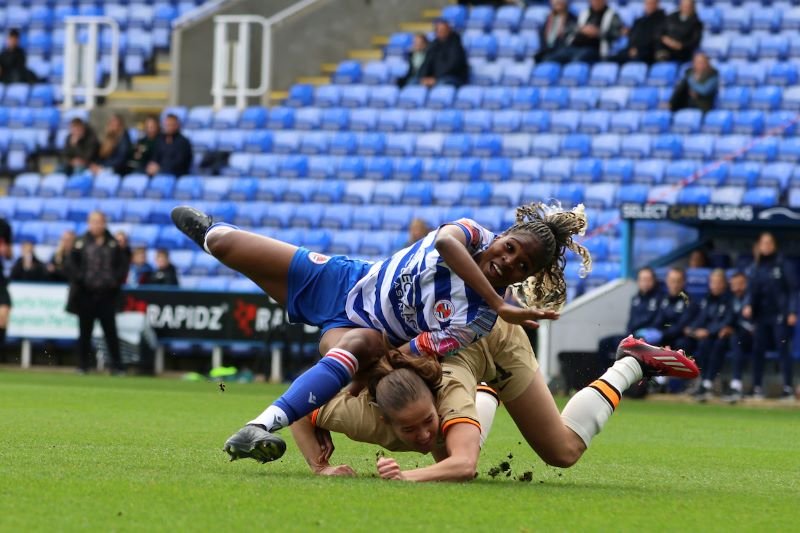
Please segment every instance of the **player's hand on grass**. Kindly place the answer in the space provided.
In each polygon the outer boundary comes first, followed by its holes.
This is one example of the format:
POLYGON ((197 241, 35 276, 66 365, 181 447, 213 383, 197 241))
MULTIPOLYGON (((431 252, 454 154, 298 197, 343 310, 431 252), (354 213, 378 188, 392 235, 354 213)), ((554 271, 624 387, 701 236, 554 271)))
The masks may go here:
POLYGON ((560 317, 557 312, 549 310, 531 309, 522 308, 506 303, 502 303, 496 310, 498 316, 508 323, 520 325, 533 329, 539 328, 538 320, 547 319, 552 320, 556 320, 560 317))
POLYGON ((396 461, 392 458, 381 457, 377 461, 377 470, 382 479, 399 480, 405 480, 405 477, 396 461))
POLYGON ((318 460, 320 464, 327 464, 335 449, 330 432, 328 430, 317 427, 315 429, 315 435, 320 446, 320 456, 318 460))
POLYGON ((344 477, 356 477, 357 475, 355 471, 348 465, 338 465, 334 466, 330 465, 321 466, 316 472, 319 475, 325 476, 344 477))

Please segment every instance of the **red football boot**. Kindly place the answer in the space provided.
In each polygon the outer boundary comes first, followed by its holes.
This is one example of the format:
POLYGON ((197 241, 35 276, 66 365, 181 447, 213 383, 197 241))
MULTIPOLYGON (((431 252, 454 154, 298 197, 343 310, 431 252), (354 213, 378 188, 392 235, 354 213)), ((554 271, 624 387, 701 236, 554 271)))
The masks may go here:
POLYGON ((668 348, 650 345, 641 339, 636 339, 631 335, 621 341, 618 347, 616 360, 629 356, 634 358, 640 363, 645 377, 658 376, 667 376, 688 379, 698 378, 700 371, 692 358, 685 355, 683 350, 672 350, 668 348))

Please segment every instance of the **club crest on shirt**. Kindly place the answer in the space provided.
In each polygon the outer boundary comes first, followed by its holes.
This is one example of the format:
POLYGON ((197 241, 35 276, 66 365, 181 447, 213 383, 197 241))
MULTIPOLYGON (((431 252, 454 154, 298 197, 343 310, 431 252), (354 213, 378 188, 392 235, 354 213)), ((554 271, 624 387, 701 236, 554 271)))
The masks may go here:
POLYGON ((433 313, 435 318, 440 322, 444 322, 450 319, 453 313, 454 309, 452 302, 448 300, 439 300, 434 304, 433 313))
POLYGON ((314 252, 310 252, 308 256, 309 260, 314 263, 319 265, 324 264, 329 261, 330 257, 314 252))

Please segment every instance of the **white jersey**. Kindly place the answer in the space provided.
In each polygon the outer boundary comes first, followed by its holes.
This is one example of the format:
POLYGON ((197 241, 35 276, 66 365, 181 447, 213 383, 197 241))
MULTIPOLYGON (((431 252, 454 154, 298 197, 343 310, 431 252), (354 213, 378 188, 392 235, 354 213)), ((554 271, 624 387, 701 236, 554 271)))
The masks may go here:
MULTIPOLYGON (((384 331, 396 346, 410 340, 412 349, 417 353, 439 356, 449 354, 489 333, 497 318, 496 314, 477 293, 467 285, 444 261, 434 246, 438 229, 384 261, 373 265, 366 275, 349 291, 346 306, 347 318, 358 325, 384 331)), ((483 251, 497 236, 468 218, 452 223, 464 231, 467 238, 467 249, 473 257, 483 251)))

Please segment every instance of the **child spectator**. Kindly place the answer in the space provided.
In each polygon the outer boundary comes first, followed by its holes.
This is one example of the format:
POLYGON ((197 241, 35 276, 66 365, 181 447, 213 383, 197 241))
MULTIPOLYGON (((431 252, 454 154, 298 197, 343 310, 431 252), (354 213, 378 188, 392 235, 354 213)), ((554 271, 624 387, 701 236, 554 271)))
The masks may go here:
POLYGON ((169 252, 164 249, 157 250, 155 259, 156 263, 156 270, 147 275, 146 280, 143 284, 154 285, 159 285, 176 286, 179 284, 175 267, 171 263, 169 259, 169 252))
POLYGON ((147 262, 146 255, 146 249, 143 247, 135 247, 132 251, 126 284, 132 287, 136 287, 142 284, 147 283, 153 271, 152 266, 147 262))
POLYGON ((12 267, 10 275, 10 280, 14 281, 35 282, 47 281, 48 277, 45 265, 35 255, 33 242, 26 241, 21 244, 21 254, 12 267))

